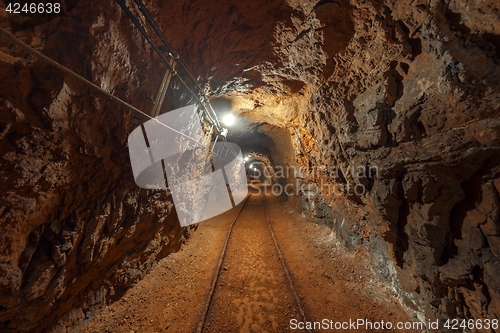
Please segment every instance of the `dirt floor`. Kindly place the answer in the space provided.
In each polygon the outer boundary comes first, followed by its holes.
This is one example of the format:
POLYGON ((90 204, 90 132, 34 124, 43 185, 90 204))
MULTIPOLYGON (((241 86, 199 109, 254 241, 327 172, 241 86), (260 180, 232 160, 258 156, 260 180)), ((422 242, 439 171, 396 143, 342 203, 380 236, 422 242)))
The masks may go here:
MULTIPOLYGON (((397 322, 417 322, 416 318, 411 318, 394 297, 376 281, 363 252, 348 252, 338 244, 331 229, 307 222, 285 202, 279 202, 275 196, 253 195, 249 199, 234 227, 220 275, 202 332, 303 332, 298 325, 303 321, 281 265, 266 220, 264 200, 268 203, 270 219, 277 240, 308 321, 313 322, 327 320, 332 329, 310 329, 311 332, 343 331, 348 332, 423 332, 417 329, 395 330, 397 322), (359 319, 369 321, 374 325, 383 321, 393 323, 393 329, 367 329, 365 325, 354 329, 335 329, 335 324, 344 326, 359 319)), ((152 272, 127 292, 121 300, 104 308, 88 324, 84 332, 122 332, 126 333, 159 332, 196 332, 204 307, 207 303, 215 271, 230 225, 239 211, 239 207, 212 219, 202 222, 182 249, 159 262, 152 272)))
POLYGON ((251 196, 234 227, 228 247, 221 274, 203 332, 240 332, 244 333, 259 332, 286 332, 289 325, 287 318, 300 318, 300 313, 289 289, 288 284, 274 247, 267 221, 263 194, 256 196, 251 196))

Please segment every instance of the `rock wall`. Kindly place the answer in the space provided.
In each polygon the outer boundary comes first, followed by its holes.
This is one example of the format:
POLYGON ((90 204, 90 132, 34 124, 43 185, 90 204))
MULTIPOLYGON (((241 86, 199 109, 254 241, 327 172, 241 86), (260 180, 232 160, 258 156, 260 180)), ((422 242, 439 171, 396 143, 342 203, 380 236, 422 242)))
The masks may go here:
POLYGON ((268 122, 288 129, 294 143, 297 166, 309 171, 304 175, 302 192, 303 214, 313 221, 331 226, 349 249, 364 247, 371 251, 375 270, 400 295, 403 302, 423 320, 439 318, 496 318, 500 317, 499 253, 500 116, 499 111, 500 83, 499 35, 500 31, 499 6, 497 2, 451 1, 324 1, 316 2, 290 1, 292 21, 277 23, 274 34, 276 53, 280 59, 271 70, 269 65, 259 66, 266 86, 247 94, 232 94, 244 115, 248 106, 268 122), (303 81, 302 90, 295 92, 296 84, 282 84, 303 81))
MULTIPOLYGON (((499 236, 500 132, 499 100, 500 94, 498 41, 500 30, 497 2, 445 2, 431 1, 361 2, 346 4, 328 2, 320 3, 313 10, 320 21, 324 12, 347 13, 352 17, 354 34, 348 32, 343 35, 350 43, 337 46, 338 54, 327 50, 328 43, 336 43, 335 35, 323 29, 323 49, 327 60, 323 62, 323 73, 328 77, 321 86, 311 90, 309 110, 301 111, 300 126, 312 136, 310 141, 300 137, 296 138, 298 155, 304 155, 304 144, 312 147, 305 155, 307 162, 318 169, 324 166, 345 170, 377 170, 371 175, 348 172, 326 172, 310 180, 320 184, 362 184, 366 191, 363 195, 334 195, 327 189, 317 200, 316 210, 319 218, 328 218, 348 247, 364 246, 372 251, 374 267, 401 295, 407 305, 427 318, 498 318, 500 314, 500 287, 497 276, 500 266, 499 236), (324 207, 325 201, 332 211, 324 207)), ((349 23, 336 18, 334 26, 349 27, 349 23)), ((319 28, 308 33, 319 40, 319 28)))
MULTIPOLYGON (((0 178, 0 332, 45 331, 61 318, 57 331, 64 331, 92 314, 93 309, 103 303, 119 298, 123 292, 146 274, 157 260, 178 249, 189 230, 180 228, 171 199, 165 192, 143 190, 136 186, 132 176, 127 145, 128 134, 145 119, 43 62, 30 56, 2 37, 0 51, 0 178)), ((114 2, 110 1, 83 1, 63 18, 17 35, 27 43, 93 82, 143 110, 150 111, 164 69, 151 54, 142 37, 132 29, 128 18, 122 14, 114 2)))

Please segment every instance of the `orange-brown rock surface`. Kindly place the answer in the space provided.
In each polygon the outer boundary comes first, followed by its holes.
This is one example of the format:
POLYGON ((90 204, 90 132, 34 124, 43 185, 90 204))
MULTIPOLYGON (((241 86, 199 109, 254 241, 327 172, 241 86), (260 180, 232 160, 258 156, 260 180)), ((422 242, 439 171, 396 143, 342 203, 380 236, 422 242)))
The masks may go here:
MULTIPOLYGON (((128 133, 144 120, 122 106, 45 63, 30 56, 2 37, 0 53, 0 106, 1 110, 0 131, 1 178, 0 231, 0 332, 43 331, 52 325, 64 314, 68 320, 78 321, 86 316, 95 304, 119 298, 121 294, 149 271, 156 260, 178 249, 187 231, 180 229, 170 198, 164 193, 142 190, 135 185, 130 168, 127 144, 128 133)), ((114 6, 113 2, 82 3, 63 18, 31 30, 17 33, 20 38, 60 63, 142 109, 150 110, 157 87, 155 83, 163 75, 155 59, 149 58, 147 51, 139 52, 144 46, 144 41, 131 31, 129 22, 114 6)))
MULTIPOLYGON (((231 99, 242 128, 233 130, 232 139, 248 151, 266 154, 273 164, 322 170, 298 177, 303 184, 362 185, 366 191, 359 195, 339 194, 327 189, 319 193, 301 191, 303 214, 313 221, 331 226, 349 249, 364 246, 372 252, 373 266, 381 276, 421 318, 494 318, 500 316, 500 224, 499 220, 500 164, 499 68, 500 23, 499 4, 495 1, 246 1, 150 1, 146 3, 168 39, 209 94, 231 99), (244 138, 246 129, 262 136, 262 148, 244 138), (343 171, 361 168, 377 171, 368 177, 343 171)), ((3 331, 42 330, 59 320, 77 321, 91 314, 92 306, 120 296, 120 292, 145 274, 154 262, 179 247, 185 231, 179 228, 170 199, 165 194, 138 189, 133 182, 126 144, 127 136, 143 119, 46 64, 31 58, 2 38, 0 53, 0 162, 2 194, 0 208, 0 327, 3 331)), ((148 112, 165 69, 114 1, 80 1, 65 17, 17 34, 27 43, 109 91, 148 112)), ((181 104, 187 94, 175 81, 164 109, 181 104)))

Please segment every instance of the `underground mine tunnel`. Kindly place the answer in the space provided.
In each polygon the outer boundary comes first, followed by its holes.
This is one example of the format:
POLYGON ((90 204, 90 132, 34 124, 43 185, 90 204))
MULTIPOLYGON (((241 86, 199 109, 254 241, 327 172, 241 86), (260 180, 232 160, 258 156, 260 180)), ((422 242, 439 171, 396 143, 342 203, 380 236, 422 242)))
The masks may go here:
MULTIPOLYGON (((0 332, 278 332, 301 331, 499 332, 500 300, 500 112, 500 5, 498 1, 426 0, 377 1, 351 0, 159 1, 67 0, 54 4, 0 1, 0 189, 0 332), (180 212, 194 213, 200 206, 175 204, 176 184, 167 177, 169 189, 140 188, 131 166, 130 134, 149 135, 145 123, 193 105, 191 124, 197 121, 200 149, 192 158, 208 162, 211 174, 219 173, 229 209, 217 200, 206 206, 222 211, 209 219, 181 226, 180 212), (230 143, 237 145, 238 174, 247 194, 238 204, 227 170, 212 165, 216 140, 223 148, 230 143)), ((180 172, 196 180, 189 160, 180 172)), ((155 162, 161 175, 167 174, 167 162, 155 162)), ((210 192, 190 186, 191 197, 210 192)), ((142 151, 151 152, 155 146, 151 140, 142 151)), ((148 153, 140 161, 150 162, 148 153)))

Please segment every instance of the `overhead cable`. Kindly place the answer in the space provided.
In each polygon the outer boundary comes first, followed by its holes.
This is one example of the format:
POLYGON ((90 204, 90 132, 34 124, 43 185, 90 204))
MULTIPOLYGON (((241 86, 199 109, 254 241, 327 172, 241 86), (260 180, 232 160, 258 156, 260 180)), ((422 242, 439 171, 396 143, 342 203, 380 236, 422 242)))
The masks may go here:
POLYGON ((189 92, 198 102, 205 112, 207 116, 214 125, 219 133, 222 133, 222 128, 213 109, 210 104, 204 92, 199 85, 173 48, 161 31, 141 0, 134 0, 138 8, 162 42, 173 59, 179 64, 182 69, 188 76, 198 91, 198 94, 194 93, 187 83, 183 80, 178 72, 173 69, 165 55, 154 42, 146 30, 135 16, 130 10, 123 0, 116 0, 116 1, 143 36, 167 66, 186 88, 189 92))
POLYGON ((100 87, 54 60, 45 55, 39 51, 26 44, 17 38, 8 31, 1 27, 0 28, 0 33, 10 40, 15 44, 24 49, 33 56, 43 60, 70 76, 85 84, 102 93, 114 101, 119 103, 149 119, 154 121, 180 135, 185 137, 203 147, 213 154, 218 155, 209 148, 206 147, 203 143, 199 142, 194 138, 179 131, 159 121, 158 119, 151 116, 114 95, 104 90, 100 87))

